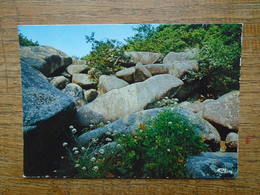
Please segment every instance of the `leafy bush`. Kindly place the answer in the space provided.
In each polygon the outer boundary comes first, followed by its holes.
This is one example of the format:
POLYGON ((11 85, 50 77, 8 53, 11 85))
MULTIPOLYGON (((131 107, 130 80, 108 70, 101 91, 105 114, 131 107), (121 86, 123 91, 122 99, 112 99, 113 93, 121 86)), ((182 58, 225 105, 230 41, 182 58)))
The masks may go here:
POLYGON ((35 42, 29 39, 21 33, 19 33, 19 42, 20 46, 39 46, 39 45, 38 41, 35 42))
POLYGON ((121 43, 115 40, 111 40, 107 39, 106 41, 99 41, 95 39, 94 34, 93 32, 90 36, 86 36, 86 42, 92 44, 92 50, 89 55, 88 55, 82 58, 87 61, 89 67, 92 67, 91 76, 92 74, 95 79, 97 79, 103 74, 107 75, 112 74, 113 74, 122 68, 120 63, 124 58, 125 60, 124 52, 122 48, 121 43))
POLYGON ((196 135, 191 124, 187 122, 183 116, 177 113, 168 110, 160 113, 156 119, 148 124, 140 127, 134 134, 125 135, 117 137, 117 141, 121 146, 119 153, 118 151, 117 159, 114 163, 114 168, 113 172, 117 175, 126 178, 131 178, 133 177, 142 178, 150 177, 155 178, 168 178, 185 177, 185 168, 186 158, 191 155, 194 155, 207 150, 206 146, 198 135, 196 135))
POLYGON ((199 72, 197 73, 192 72, 186 77, 187 81, 198 81, 200 84, 200 89, 199 93, 203 94, 206 97, 216 98, 232 90, 239 89, 239 82, 241 39, 242 28, 241 24, 205 25, 195 24, 197 25, 160 25, 153 29, 151 25, 141 25, 134 29, 137 31, 135 36, 127 39, 127 43, 124 49, 131 51, 142 51, 159 52, 165 54, 172 52, 178 52, 188 48, 193 48, 195 47, 199 49, 198 59, 199 63, 199 72))

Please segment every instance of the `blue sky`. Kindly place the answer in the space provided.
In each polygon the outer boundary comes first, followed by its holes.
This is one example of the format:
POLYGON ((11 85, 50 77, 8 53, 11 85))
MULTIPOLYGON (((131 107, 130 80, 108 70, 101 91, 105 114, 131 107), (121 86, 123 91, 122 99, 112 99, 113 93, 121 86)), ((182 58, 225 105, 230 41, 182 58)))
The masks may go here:
POLYGON ((137 24, 104 24, 102 25, 91 24, 87 25, 19 25, 18 28, 20 32, 30 39, 34 41, 38 41, 40 45, 48 45, 61 50, 68 54, 68 55, 73 56, 81 57, 89 53, 91 49, 91 44, 86 42, 85 35, 90 35, 93 31, 95 34, 95 38, 99 40, 104 40, 108 38, 113 39, 124 42, 126 38, 134 35, 136 31, 133 31, 133 27, 137 24))

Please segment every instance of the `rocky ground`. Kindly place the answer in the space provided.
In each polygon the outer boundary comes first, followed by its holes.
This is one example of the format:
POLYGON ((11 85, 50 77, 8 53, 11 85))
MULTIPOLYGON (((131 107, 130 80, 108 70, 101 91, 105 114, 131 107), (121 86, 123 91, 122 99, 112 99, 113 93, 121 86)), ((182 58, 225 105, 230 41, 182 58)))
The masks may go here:
POLYGON ((99 138, 108 132, 131 133, 142 124, 154 118, 163 109, 170 108, 182 114, 193 124, 200 127, 198 133, 210 147, 212 152, 203 153, 197 156, 191 156, 187 161, 187 174, 195 178, 235 177, 237 173, 237 154, 239 119, 239 91, 232 91, 215 100, 211 99, 192 102, 184 101, 194 90, 197 86, 186 83, 183 79, 186 71, 198 71, 198 63, 195 59, 196 50, 192 49, 177 53, 171 52, 164 56, 158 53, 144 52, 128 52, 124 54, 130 57, 130 61, 126 62, 125 68, 114 75, 102 75, 97 82, 93 78, 90 68, 84 60, 73 59, 61 51, 47 46, 32 46, 20 48, 21 58, 23 93, 24 147, 25 175, 30 176, 48 175, 60 167, 60 162, 63 158, 62 143, 71 143, 78 142, 82 145, 87 144, 90 140, 99 138), (77 133, 68 131, 68 127, 72 124, 77 128, 77 133))

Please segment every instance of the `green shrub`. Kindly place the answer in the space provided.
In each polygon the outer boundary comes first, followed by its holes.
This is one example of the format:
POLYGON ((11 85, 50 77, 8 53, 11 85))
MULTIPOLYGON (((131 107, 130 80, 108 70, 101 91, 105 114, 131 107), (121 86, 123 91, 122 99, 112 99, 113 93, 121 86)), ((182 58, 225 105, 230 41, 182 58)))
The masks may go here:
POLYGON ((135 134, 124 135, 117 138, 117 141, 121 146, 120 150, 116 158, 112 172, 122 177, 127 178, 137 177, 138 178, 145 178, 149 177, 154 178, 176 178, 185 177, 185 168, 186 158, 191 155, 194 155, 207 150, 207 148, 200 137, 193 132, 193 126, 180 114, 168 110, 160 113, 156 119, 136 130, 135 134))
POLYGON ((35 42, 30 39, 29 39, 21 33, 19 33, 19 42, 20 46, 39 46, 39 45, 38 41, 35 41, 35 42))
POLYGON ((106 41, 99 41, 95 39, 94 34, 93 32, 91 36, 86 36, 86 39, 87 43, 91 43, 92 47, 92 50, 89 55, 87 55, 81 59, 86 60, 89 67, 91 67, 91 75, 95 78, 93 79, 98 79, 102 74, 109 75, 109 74, 113 74, 122 68, 120 63, 124 58, 125 60, 124 52, 122 48, 121 43, 115 40, 111 40, 107 39, 106 41))

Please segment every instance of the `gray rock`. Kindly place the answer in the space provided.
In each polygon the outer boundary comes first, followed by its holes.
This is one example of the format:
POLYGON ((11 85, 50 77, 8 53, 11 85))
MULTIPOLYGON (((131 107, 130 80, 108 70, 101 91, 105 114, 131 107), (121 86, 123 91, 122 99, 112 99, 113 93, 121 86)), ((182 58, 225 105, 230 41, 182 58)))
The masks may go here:
POLYGON ((187 159, 186 168, 186 173, 187 177, 196 178, 201 178, 205 179, 212 178, 212 179, 217 178, 233 178, 237 177, 238 173, 238 166, 237 153, 229 153, 211 152, 207 152, 196 156, 192 156, 187 159))
POLYGON ((83 89, 78 85, 74 83, 71 83, 67 85, 62 91, 67 95, 73 98, 74 100, 83 99, 84 95, 83 94, 83 89))
POLYGON ((89 67, 85 65, 78 65, 72 64, 68 66, 67 69, 66 69, 69 74, 74 75, 72 74, 83 73, 87 73, 89 69, 89 67))
POLYGON ((208 99, 202 102, 192 102, 194 103, 186 102, 186 101, 179 104, 179 106, 184 108, 187 109, 191 110, 191 111, 196 113, 203 112, 204 108, 207 103, 215 101, 212 99, 208 99))
POLYGON ((56 76, 58 77, 54 77, 50 82, 52 85, 59 89, 63 89, 69 82, 69 80, 63 76, 56 76))
POLYGON ((60 141, 64 135, 66 125, 70 122, 70 118, 74 115, 75 109, 74 101, 49 83, 40 72, 34 69, 30 66, 21 61, 23 108, 23 122, 24 144, 24 174, 27 176, 44 175, 56 166, 52 163, 59 158, 59 151, 60 141))
POLYGON ((88 89, 90 90, 84 90, 84 97, 85 99, 88 103, 94 100, 98 95, 98 94, 97 90, 93 89, 88 89))
POLYGON ((29 46, 27 47, 21 47, 20 50, 20 58, 22 62, 29 65, 38 70, 46 76, 49 76, 59 69, 64 68, 72 63, 72 59, 69 57, 63 52, 54 48, 47 46, 29 46))
POLYGON ((222 96, 216 100, 210 102, 205 105, 203 112, 203 117, 207 120, 211 122, 213 122, 228 128, 230 129, 234 129, 238 130, 239 126, 239 91, 232 91, 222 96))
POLYGON ((101 75, 99 78, 98 89, 101 95, 102 94, 107 93, 107 92, 112 90, 113 89, 117 89, 127 86, 128 84, 127 82, 123 80, 118 78, 115 76, 101 75))
POLYGON ((89 75, 81 73, 77 73, 79 74, 73 74, 72 77, 72 83, 78 84, 80 86, 85 89, 96 88, 97 83, 94 81, 93 80, 89 75))
POLYGON ((92 102, 80 108, 77 112, 77 121, 79 125, 84 126, 88 126, 92 121, 92 117, 96 121, 96 117, 99 116, 99 119, 113 121, 132 113, 142 110, 150 103, 160 99, 175 90, 179 86, 183 84, 181 80, 171 75, 166 74, 154 76, 142 82, 132 84, 122 88, 112 90, 103 95, 102 95, 97 98, 92 102))
MULTIPOLYGON (((78 139, 80 143, 84 145, 88 143, 91 139, 96 138, 98 138, 107 132, 111 132, 112 133, 114 132, 128 134, 133 132, 142 124, 155 119, 160 112, 166 109, 171 109, 169 108, 156 108, 133 113, 131 114, 113 122, 105 126, 88 132, 81 135, 78 139)), ((196 133, 208 141, 218 143, 220 142, 220 137, 216 129, 205 120, 188 110, 181 109, 176 107, 172 108, 171 108, 173 112, 175 112, 179 113, 189 122, 194 125, 196 133)))
POLYGON ((169 69, 168 65, 162 64, 148 64, 143 66, 153 75, 163 74, 167 74, 169 73, 169 69))
POLYGON ((82 60, 74 58, 72 58, 72 64, 82 65, 86 65, 86 60, 82 60))
POLYGON ((187 71, 192 71, 190 70, 197 71, 198 71, 198 62, 195 60, 188 60, 184 61, 176 61, 171 63, 173 64, 168 65, 169 73, 170 74, 179 78, 183 76, 187 71))
POLYGON ((162 59, 162 54, 158 53, 148 52, 139 52, 133 51, 131 52, 125 52, 124 54, 129 57, 130 57, 130 61, 135 64, 139 63, 144 64, 152 64, 159 60, 161 57, 162 59))
POLYGON ((136 82, 140 82, 145 80, 153 76, 152 75, 144 66, 145 65, 140 64, 137 64, 135 67, 134 80, 136 82))
POLYGON ((238 143, 238 134, 233 132, 230 132, 227 136, 225 141, 226 143, 225 142, 227 149, 227 151, 237 151, 238 143))
POLYGON ((172 64, 176 62, 177 61, 182 61, 191 60, 195 59, 197 51, 195 50, 197 49, 188 49, 183 52, 171 52, 166 55, 163 60, 163 64, 172 64))
POLYGON ((116 75, 117 77, 126 81, 129 83, 133 83, 134 81, 134 79, 135 67, 129 67, 131 68, 124 69, 120 71, 116 72, 116 75))

